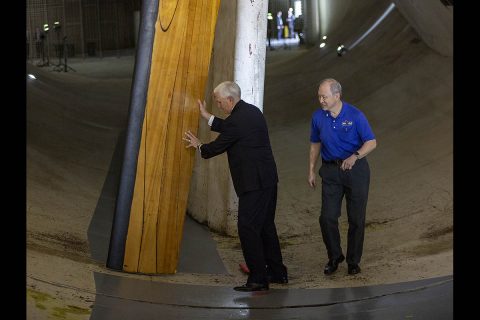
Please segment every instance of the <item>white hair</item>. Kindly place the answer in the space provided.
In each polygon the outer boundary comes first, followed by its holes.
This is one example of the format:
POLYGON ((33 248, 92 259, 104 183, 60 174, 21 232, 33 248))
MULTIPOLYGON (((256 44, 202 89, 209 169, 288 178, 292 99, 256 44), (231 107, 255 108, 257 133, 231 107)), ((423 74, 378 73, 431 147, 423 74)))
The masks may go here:
POLYGON ((321 85, 326 82, 330 84, 330 90, 332 94, 336 94, 337 92, 341 97, 342 95, 342 88, 339 82, 336 80, 332 78, 328 78, 321 81, 320 84, 321 85))
POLYGON ((226 98, 231 97, 235 100, 240 100, 241 98, 241 90, 239 86, 235 82, 229 81, 225 81, 216 86, 213 92, 223 98, 226 98))

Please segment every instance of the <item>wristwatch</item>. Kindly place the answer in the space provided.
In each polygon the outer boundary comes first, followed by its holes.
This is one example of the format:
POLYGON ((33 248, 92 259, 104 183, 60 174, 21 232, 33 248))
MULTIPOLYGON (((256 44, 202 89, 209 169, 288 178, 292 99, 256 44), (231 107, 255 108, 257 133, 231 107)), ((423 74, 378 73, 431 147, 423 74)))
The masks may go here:
POLYGON ((358 160, 359 158, 360 160, 360 155, 358 151, 355 151, 354 153, 358 160))

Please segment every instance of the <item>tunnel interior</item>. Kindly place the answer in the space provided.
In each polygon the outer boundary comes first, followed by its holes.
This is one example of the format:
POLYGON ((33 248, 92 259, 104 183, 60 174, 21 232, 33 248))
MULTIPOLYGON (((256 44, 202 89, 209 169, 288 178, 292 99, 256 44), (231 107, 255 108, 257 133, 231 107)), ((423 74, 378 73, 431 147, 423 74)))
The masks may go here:
MULTIPOLYGON (((392 284, 451 276, 453 269, 453 1, 426 1, 412 5, 403 1, 370 0, 366 1, 318 1, 300 1, 304 22, 302 43, 296 34, 292 41, 286 38, 270 47, 265 39, 266 58, 263 108, 278 169, 279 178, 276 222, 285 262, 289 269, 290 279, 287 289, 340 289, 392 284), (332 278, 326 279, 321 270, 327 259, 318 221, 321 203, 321 189, 312 190, 307 183, 310 120, 312 114, 318 107, 317 92, 319 80, 332 77, 338 80, 343 86, 343 99, 361 109, 369 120, 378 143, 377 149, 368 156, 371 169, 371 184, 368 201, 362 275, 349 277, 344 266, 332 278), (337 50, 338 44, 344 44, 346 49, 341 56, 337 50)), ((105 264, 121 167, 135 59, 135 23, 141 5, 139 1, 89 1, 69 1, 63 6, 57 1, 29 1, 27 5, 27 72, 37 79, 27 78, 26 132, 27 194, 26 212, 27 313, 41 315, 59 306, 73 305, 85 311, 84 318, 101 319, 94 303, 108 298, 116 279, 145 281, 154 284, 183 285, 213 286, 228 289, 246 278, 237 265, 243 260, 238 238, 215 230, 205 218, 188 216, 178 270, 175 275, 148 276, 115 272, 105 268, 105 264), (62 21, 60 31, 50 30, 46 38, 40 38, 45 19, 62 21), (66 73, 55 57, 61 47, 67 51, 69 69, 66 73), (47 298, 46 310, 38 307, 41 294, 47 298)), ((274 17, 278 10, 285 12, 298 1, 270 0, 267 7, 274 17)), ((347 219, 344 206, 340 222, 343 247, 346 243, 347 219)), ((249 303, 240 305, 249 310, 249 303)))

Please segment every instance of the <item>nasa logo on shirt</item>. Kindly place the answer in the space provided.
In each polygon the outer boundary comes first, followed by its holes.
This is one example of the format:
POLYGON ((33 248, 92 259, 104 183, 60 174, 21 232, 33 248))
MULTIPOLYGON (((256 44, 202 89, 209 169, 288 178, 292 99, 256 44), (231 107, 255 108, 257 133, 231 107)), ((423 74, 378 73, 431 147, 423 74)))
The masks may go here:
POLYGON ((349 131, 353 124, 353 121, 349 120, 343 120, 341 126, 342 124, 342 128, 345 132, 349 132, 349 131))

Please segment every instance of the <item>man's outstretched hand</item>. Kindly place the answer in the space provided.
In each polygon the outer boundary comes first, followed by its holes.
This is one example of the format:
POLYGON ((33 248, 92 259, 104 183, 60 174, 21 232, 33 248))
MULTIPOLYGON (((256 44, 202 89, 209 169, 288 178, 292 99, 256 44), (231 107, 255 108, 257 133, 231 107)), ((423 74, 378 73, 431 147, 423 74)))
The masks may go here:
POLYGON ((204 100, 203 102, 198 99, 197 101, 198 103, 201 116, 208 121, 212 115, 206 109, 206 103, 204 100))
POLYGON ((188 132, 185 132, 185 136, 184 136, 183 140, 188 142, 189 144, 185 147, 187 148, 192 147, 197 148, 202 144, 198 138, 190 131, 186 131, 188 132))

